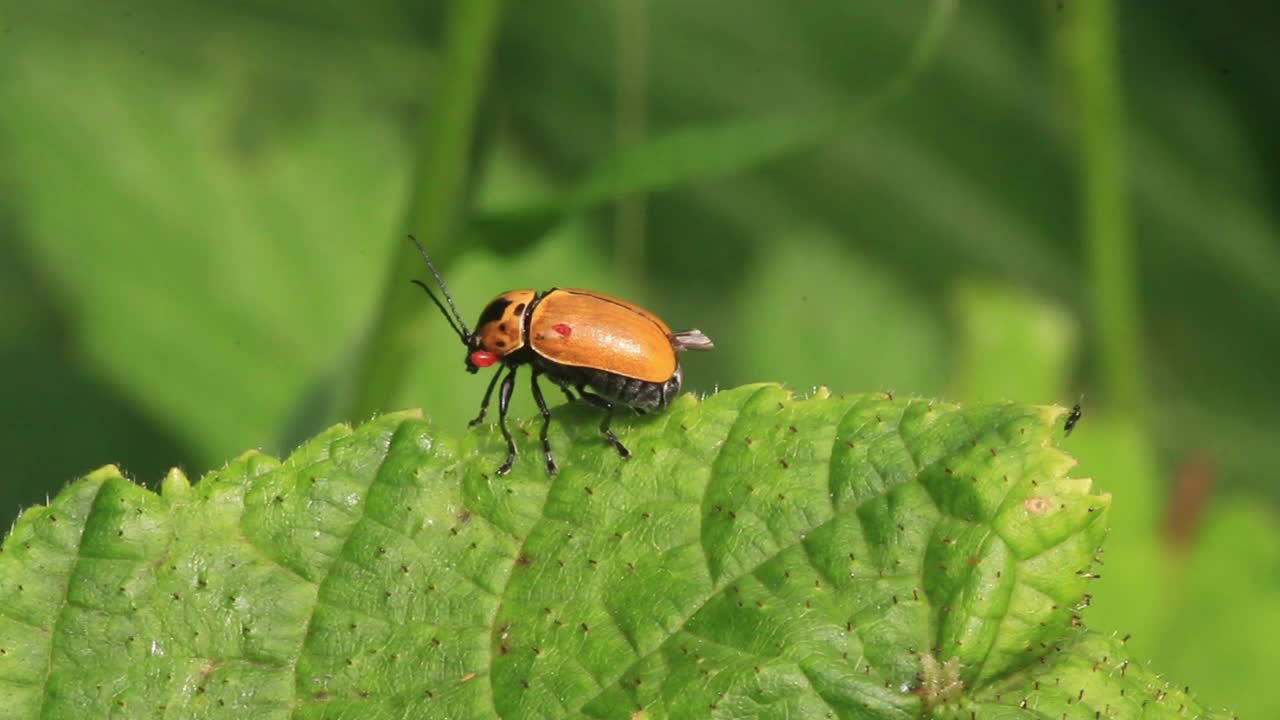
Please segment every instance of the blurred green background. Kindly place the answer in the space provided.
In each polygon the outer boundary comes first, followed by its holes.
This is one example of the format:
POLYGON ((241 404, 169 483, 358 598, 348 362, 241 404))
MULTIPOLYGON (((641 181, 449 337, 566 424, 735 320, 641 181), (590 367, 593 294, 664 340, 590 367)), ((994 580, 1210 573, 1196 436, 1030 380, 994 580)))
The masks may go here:
MULTIPOLYGON (((172 464, 198 475, 252 446, 280 454, 325 424, 420 405, 448 432, 464 432, 485 382, 465 375, 459 343, 408 278, 426 275, 403 235, 414 231, 435 253, 470 323, 488 298, 509 287, 589 286, 637 300, 679 327, 699 326, 717 341, 717 352, 686 358, 687 385, 695 391, 765 380, 971 401, 1009 399, 1070 406, 1083 392, 1085 417, 1064 446, 1082 461, 1076 472, 1115 494, 1113 528, 1086 623, 1131 637, 1135 652, 1207 701, 1252 717, 1280 717, 1280 689, 1262 673, 1280 665, 1280 488, 1276 482, 1280 347, 1279 102, 1273 35, 1280 9, 1174 0, 1150 7, 1099 0, 692 2, 686 0, 379 2, 0 0, 0 457, 0 517, 11 518, 90 469, 112 461, 152 486, 172 464)), ((513 412, 535 411, 523 390, 513 412)))

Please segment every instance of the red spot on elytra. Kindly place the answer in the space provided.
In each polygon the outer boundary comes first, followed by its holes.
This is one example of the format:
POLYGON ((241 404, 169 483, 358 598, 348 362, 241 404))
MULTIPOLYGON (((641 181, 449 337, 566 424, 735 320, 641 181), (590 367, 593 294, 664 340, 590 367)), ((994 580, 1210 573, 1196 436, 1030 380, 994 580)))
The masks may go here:
POLYGON ((568 337, 572 332, 572 327, 565 323, 557 323, 553 325, 553 329, 559 334, 568 337))

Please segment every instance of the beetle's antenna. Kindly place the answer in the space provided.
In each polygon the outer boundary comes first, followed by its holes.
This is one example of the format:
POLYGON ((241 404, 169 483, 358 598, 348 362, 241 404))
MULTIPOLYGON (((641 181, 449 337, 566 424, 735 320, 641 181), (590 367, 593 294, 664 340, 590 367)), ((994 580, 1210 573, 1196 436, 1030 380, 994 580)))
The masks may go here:
POLYGON ((442 277, 436 268, 422 245, 411 233, 408 238, 416 245, 439 286, 448 303, 449 307, 452 311, 452 316, 446 309, 444 305, 425 283, 416 279, 410 280, 425 291, 440 310, 465 345, 469 343, 470 333, 450 294, 442 277))
POLYGON ((454 319, 450 316, 442 303, 428 287, 425 283, 417 279, 411 279, 411 282, 422 288, 439 308, 442 312, 454 331, 461 337, 465 345, 468 342, 467 337, 457 326, 454 319))

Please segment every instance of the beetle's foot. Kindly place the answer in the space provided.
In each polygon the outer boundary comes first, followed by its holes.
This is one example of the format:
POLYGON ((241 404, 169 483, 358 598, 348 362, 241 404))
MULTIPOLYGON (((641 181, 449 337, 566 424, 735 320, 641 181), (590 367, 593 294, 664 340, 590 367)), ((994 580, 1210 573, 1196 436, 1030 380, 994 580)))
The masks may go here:
POLYGON ((621 442, 616 436, 611 436, 609 439, 611 443, 617 450, 621 458, 626 459, 631 459, 631 453, 621 442))
POLYGON ((479 415, 479 416, 468 422, 468 427, 471 428, 476 426, 480 424, 484 421, 484 414, 479 415))
POLYGON ((548 474, 553 475, 558 472, 558 467, 550 453, 547 453, 546 458, 546 467, 548 474))
POLYGON ((508 457, 501 466, 497 469, 496 474, 499 475, 505 475, 509 473, 512 468, 514 459, 513 457, 508 457))

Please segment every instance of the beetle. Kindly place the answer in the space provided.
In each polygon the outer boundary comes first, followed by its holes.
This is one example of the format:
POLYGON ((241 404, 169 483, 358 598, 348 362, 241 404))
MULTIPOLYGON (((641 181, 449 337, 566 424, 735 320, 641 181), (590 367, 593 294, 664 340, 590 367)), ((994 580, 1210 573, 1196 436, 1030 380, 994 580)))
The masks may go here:
POLYGON ((505 422, 518 368, 527 365, 531 367, 530 389, 543 418, 540 436, 548 474, 558 471, 548 438, 551 415, 538 381, 543 375, 560 388, 571 403, 581 399, 605 411, 599 430, 624 460, 632 455, 610 427, 614 412, 621 406, 641 414, 662 411, 679 392, 683 377, 677 353, 687 350, 712 350, 713 342, 698 329, 674 332, 656 314, 636 304, 592 290, 558 287, 539 292, 525 288, 500 293, 482 310, 474 331, 468 329, 443 279, 420 242, 410 234, 448 304, 448 309, 423 281, 411 280, 427 293, 467 348, 466 369, 471 375, 488 366, 499 365, 485 391, 478 416, 469 423, 472 428, 484 420, 499 379, 499 426, 507 445, 507 457, 497 471, 500 476, 510 472, 518 450, 505 422))

